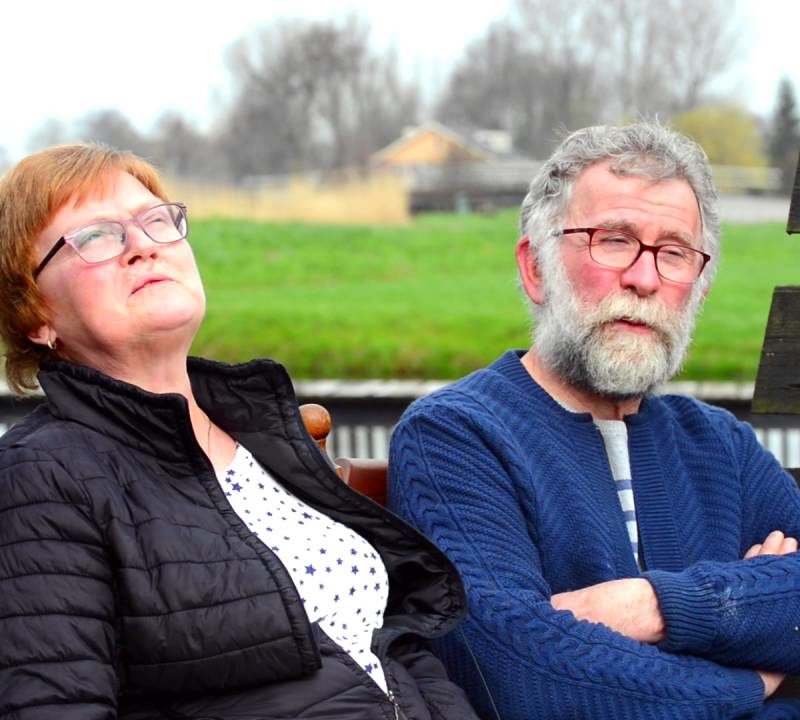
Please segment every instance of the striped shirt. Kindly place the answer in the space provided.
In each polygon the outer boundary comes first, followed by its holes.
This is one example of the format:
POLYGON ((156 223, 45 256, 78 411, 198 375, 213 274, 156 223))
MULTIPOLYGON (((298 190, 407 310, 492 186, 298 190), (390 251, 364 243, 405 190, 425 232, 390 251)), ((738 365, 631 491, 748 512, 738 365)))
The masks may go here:
POLYGON ((595 419, 594 423, 602 435, 609 464, 616 487, 634 557, 637 563, 641 567, 639 558, 638 533, 629 456, 627 427, 623 420, 601 420, 595 419))

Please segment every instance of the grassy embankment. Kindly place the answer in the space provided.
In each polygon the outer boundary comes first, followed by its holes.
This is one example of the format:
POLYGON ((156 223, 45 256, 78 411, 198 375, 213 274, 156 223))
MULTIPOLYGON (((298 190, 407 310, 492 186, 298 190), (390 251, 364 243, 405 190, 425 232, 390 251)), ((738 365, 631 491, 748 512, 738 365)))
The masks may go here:
MULTIPOLYGON (((196 353, 232 361, 264 355, 282 360, 296 378, 455 378, 487 363, 507 348, 526 346, 528 335, 527 313, 516 290, 513 253, 516 231, 515 213, 504 212, 492 217, 435 215, 416 218, 410 226, 395 228, 342 227, 215 220, 193 221, 192 238, 208 291, 208 314, 194 347, 196 353)), ((702 316, 682 379, 753 380, 774 285, 800 283, 800 246, 797 239, 788 238, 781 224, 725 226, 723 261, 702 316)))

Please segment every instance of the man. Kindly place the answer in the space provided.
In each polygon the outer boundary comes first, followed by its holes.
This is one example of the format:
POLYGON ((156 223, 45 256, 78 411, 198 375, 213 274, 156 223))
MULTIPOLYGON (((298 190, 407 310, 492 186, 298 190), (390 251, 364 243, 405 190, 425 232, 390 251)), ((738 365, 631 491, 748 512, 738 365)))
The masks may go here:
POLYGON ((657 124, 641 123, 624 127, 590 127, 570 135, 543 166, 523 202, 516 255, 521 284, 535 316, 534 345, 526 352, 508 352, 492 365, 411 406, 393 435, 390 464, 390 503, 448 554, 464 577, 471 612, 463 631, 440 640, 440 654, 485 717, 509 720, 543 718, 683 718, 800 717, 800 709, 785 701, 764 704, 786 673, 800 673, 800 559, 795 538, 800 534, 800 494, 791 478, 758 443, 750 428, 724 411, 682 396, 652 396, 652 391, 678 371, 719 256, 719 220, 707 157, 694 142, 657 124))

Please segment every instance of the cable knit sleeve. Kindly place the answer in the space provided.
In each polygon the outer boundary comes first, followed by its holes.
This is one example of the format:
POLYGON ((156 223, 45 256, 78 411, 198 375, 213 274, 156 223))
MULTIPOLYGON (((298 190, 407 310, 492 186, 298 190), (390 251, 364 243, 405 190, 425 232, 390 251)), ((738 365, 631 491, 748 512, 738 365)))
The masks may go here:
POLYGON ((463 576, 471 610, 463 632, 458 631, 439 642, 440 653, 454 678, 464 686, 482 716, 496 718, 494 707, 502 720, 527 720, 538 717, 596 720, 604 718, 676 719, 749 717, 763 705, 763 685, 755 672, 732 668, 694 657, 677 655, 629 639, 601 625, 576 620, 572 613, 556 611, 550 603, 551 590, 543 575, 532 499, 525 496, 524 461, 506 438, 491 433, 475 414, 463 413, 454 407, 430 402, 408 412, 394 433, 390 458, 390 506, 429 536, 453 561, 463 576))
POLYGON ((90 519, 87 499, 80 486, 56 463, 43 454, 20 448, 5 450, 0 457, 0 719, 27 720, 111 720, 116 717, 117 676, 112 665, 115 651, 111 578, 99 529, 90 519))
MULTIPOLYGON (((761 556, 747 560, 696 563, 680 573, 653 571, 644 574, 656 589, 668 636, 662 647, 672 652, 686 652, 738 667, 752 667, 794 674, 800 674, 800 552, 782 556, 761 556)), ((772 530, 780 530, 793 537, 800 537, 800 493, 794 480, 780 466, 773 456, 761 447, 749 426, 734 420, 730 437, 731 452, 738 458, 742 491, 742 556, 752 544, 761 543, 772 530)))

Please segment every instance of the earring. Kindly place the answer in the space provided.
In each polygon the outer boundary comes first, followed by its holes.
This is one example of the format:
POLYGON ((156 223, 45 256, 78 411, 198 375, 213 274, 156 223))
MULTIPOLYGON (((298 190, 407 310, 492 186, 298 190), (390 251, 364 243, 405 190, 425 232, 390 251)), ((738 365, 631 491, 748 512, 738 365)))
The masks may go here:
POLYGON ((48 338, 47 345, 47 346, 51 351, 55 351, 56 347, 56 340, 55 340, 48 338))

